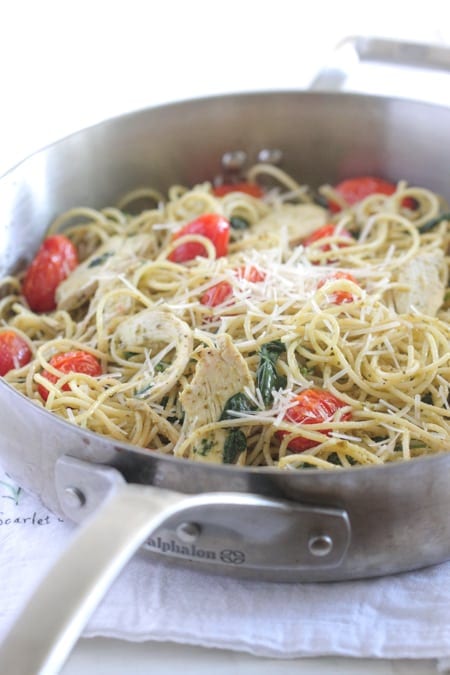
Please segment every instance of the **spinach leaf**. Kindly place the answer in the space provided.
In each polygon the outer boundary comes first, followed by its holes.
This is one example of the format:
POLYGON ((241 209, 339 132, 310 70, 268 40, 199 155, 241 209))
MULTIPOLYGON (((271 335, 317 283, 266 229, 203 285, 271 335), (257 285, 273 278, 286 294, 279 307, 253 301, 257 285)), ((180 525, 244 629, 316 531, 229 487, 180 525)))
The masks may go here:
POLYGON ((278 374, 276 367, 276 363, 279 357, 285 350, 284 344, 280 341, 273 341, 262 346, 259 354, 260 359, 256 374, 256 384, 261 393, 264 404, 267 406, 271 405, 273 401, 273 396, 272 391, 283 388, 286 384, 286 378, 278 374))
POLYGON ((219 421, 237 418, 231 413, 236 412, 246 412, 255 410, 253 405, 244 393, 239 393, 229 398, 224 407, 224 408, 219 421))
POLYGON ((110 257, 114 255, 114 253, 112 252, 105 252, 105 253, 98 257, 91 260, 87 267, 90 268, 95 267, 101 265, 110 257))
POLYGON ((422 225, 418 227, 418 233, 422 234, 426 233, 432 230, 444 220, 450 220, 450 212, 446 212, 437 217, 431 219, 422 225))
POLYGON ((223 464, 234 464, 242 452, 246 450, 247 446, 247 440, 245 435, 239 428, 232 428, 229 432, 224 444, 223 455, 223 464))
POLYGON ((233 229, 238 230, 244 230, 249 228, 249 222, 245 219, 241 217, 236 216, 232 216, 230 219, 230 224, 233 229))

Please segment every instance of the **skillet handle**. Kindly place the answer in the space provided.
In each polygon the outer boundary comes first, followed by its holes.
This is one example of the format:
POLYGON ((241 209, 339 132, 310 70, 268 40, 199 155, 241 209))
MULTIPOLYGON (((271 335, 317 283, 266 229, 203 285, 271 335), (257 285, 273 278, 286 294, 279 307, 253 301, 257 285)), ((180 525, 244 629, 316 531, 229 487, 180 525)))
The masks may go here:
POLYGON ((442 46, 370 37, 356 36, 346 38, 337 45, 332 53, 328 64, 323 67, 310 83, 309 89, 320 91, 339 91, 344 90, 400 96, 434 102, 448 103, 448 88, 443 80, 443 76, 450 75, 450 49, 442 46), (387 65, 389 72, 382 71, 387 65), (423 78, 418 78, 423 70, 423 78), (397 68, 398 77, 394 76, 397 68))
POLYGON ((182 503, 189 501, 189 497, 169 491, 124 483, 116 487, 114 492, 99 509, 79 530, 69 546, 39 586, 0 649, 1 672, 10 675, 53 675, 60 670, 88 619, 122 568, 148 536, 168 517, 175 513, 182 503))
POLYGON ((177 551, 190 558, 208 553, 218 565, 246 566, 262 576, 269 568, 278 580, 291 572, 296 580, 302 569, 306 580, 312 580, 317 572, 324 574, 321 578, 333 578, 349 548, 351 530, 348 516, 342 509, 310 505, 241 492, 218 492, 187 495, 147 485, 127 484, 119 470, 107 465, 95 465, 63 455, 57 462, 55 476, 57 490, 64 512, 72 518, 83 522, 72 542, 37 589, 0 650, 1 671, 13 675, 54 675, 61 667, 91 614, 123 567, 141 545, 152 550, 162 542, 159 552, 177 555, 177 551), (191 546, 174 545, 174 537, 180 542, 197 542, 191 546))

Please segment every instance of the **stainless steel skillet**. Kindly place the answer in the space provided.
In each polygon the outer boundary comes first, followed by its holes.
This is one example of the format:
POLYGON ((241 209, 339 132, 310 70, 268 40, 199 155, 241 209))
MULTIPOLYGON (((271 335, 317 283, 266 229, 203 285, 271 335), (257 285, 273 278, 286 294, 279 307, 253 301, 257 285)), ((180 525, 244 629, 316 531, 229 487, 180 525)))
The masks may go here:
MULTIPOLYGON (((6 673, 55 672, 99 598, 126 561, 142 543, 150 555, 164 554, 202 569, 281 581, 327 581, 387 574, 437 563, 450 558, 450 456, 443 455, 394 466, 327 473, 313 472, 286 472, 205 465, 158 455, 74 428, 31 403, 0 381, 1 464, 24 486, 40 495, 47 507, 76 521, 87 520, 73 544, 47 580, 0 655, 6 673), (42 601, 52 604, 44 622, 40 610, 42 601), (50 633, 58 634, 57 647, 51 646, 50 633)), ((0 181, 0 274, 13 272, 31 258, 54 215, 76 204, 103 206, 138 184, 151 184, 164 190, 173 182, 192 184, 210 178, 220 170, 220 157, 231 148, 245 150, 251 162, 262 148, 282 149, 285 169, 313 185, 350 175, 375 174, 394 180, 401 177, 449 196, 450 107, 380 97, 310 92, 271 92, 184 102, 127 115, 75 134, 26 160, 0 181)))

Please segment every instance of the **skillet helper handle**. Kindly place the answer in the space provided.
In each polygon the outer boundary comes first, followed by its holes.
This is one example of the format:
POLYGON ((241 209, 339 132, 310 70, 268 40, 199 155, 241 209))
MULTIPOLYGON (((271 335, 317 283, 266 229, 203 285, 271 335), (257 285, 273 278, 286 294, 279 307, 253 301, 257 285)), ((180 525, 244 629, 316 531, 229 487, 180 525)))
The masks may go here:
POLYGON ((329 61, 312 80, 309 89, 317 91, 340 91, 344 89, 361 92, 389 94, 428 101, 448 103, 447 88, 441 79, 444 74, 450 75, 450 49, 444 46, 361 36, 347 37, 335 47, 329 61), (389 66, 390 72, 383 75, 380 70, 376 71, 376 67, 389 66), (360 75, 356 85, 352 84, 352 77, 355 73, 360 75), (419 71, 425 71, 423 81, 417 78, 419 71), (395 77, 395 68, 400 69, 401 77, 395 77), (408 70, 411 74, 410 87, 408 91, 408 70), (434 72, 435 80, 431 80, 430 75, 434 72), (368 66, 367 72, 364 73, 364 66, 368 66))

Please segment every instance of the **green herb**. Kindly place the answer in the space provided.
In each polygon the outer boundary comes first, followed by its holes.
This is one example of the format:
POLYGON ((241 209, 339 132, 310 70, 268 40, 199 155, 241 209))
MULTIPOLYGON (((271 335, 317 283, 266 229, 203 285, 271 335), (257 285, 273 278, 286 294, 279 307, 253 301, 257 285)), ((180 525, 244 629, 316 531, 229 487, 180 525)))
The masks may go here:
POLYGON ((236 416, 231 413, 235 412, 241 413, 255 410, 253 405, 244 393, 239 393, 229 398, 224 407, 220 420, 236 419, 236 416))
POLYGON ((195 454, 199 454, 200 455, 205 456, 209 453, 212 448, 214 444, 212 440, 208 440, 207 438, 202 438, 200 442, 200 447, 199 449, 196 445, 194 449, 195 454))
POLYGON ((144 396, 144 394, 148 393, 151 388, 153 387, 153 383, 151 383, 139 390, 136 390, 134 396, 136 397, 140 397, 144 396))
POLYGON ((450 289, 448 292, 447 290, 444 296, 444 302, 446 302, 450 301, 450 289))
POLYGON ((90 268, 95 267, 101 265, 110 257, 114 255, 114 252, 105 252, 105 253, 98 257, 93 259, 88 265, 87 267, 90 268))
POLYGON ((138 355, 137 353, 129 351, 125 351, 124 354, 124 358, 127 360, 131 359, 133 357, 138 355))
POLYGON ((168 368, 169 364, 165 363, 164 361, 160 361, 155 365, 154 370, 159 373, 163 372, 168 368))
POLYGON ((242 452, 246 450, 247 446, 247 440, 245 434, 240 429, 234 428, 229 431, 229 433, 224 443, 223 456, 223 464, 234 464, 242 452))
POLYGON ((432 230, 444 220, 450 220, 450 212, 446 212, 437 217, 431 219, 422 225, 417 228, 420 234, 426 233, 432 230))
POLYGON ((429 405, 433 405, 433 398, 431 393, 429 392, 428 392, 421 397, 421 402, 422 402, 429 405))
MULTIPOLYGON (((339 466, 343 466, 342 462, 338 454, 334 452, 327 457, 327 461, 334 465, 339 466)), ((346 455, 346 458, 350 465, 354 465, 357 463, 355 459, 351 457, 346 455)))
POLYGON ((261 393, 263 401, 266 406, 270 406, 273 401, 273 390, 278 390, 282 388, 286 385, 286 378, 278 373, 276 367, 276 363, 279 357, 285 350, 284 344, 280 341, 273 341, 262 346, 259 353, 260 359, 256 374, 256 384, 261 393))
POLYGON ((310 377, 313 373, 313 369, 309 368, 306 366, 300 366, 299 369, 301 374, 306 378, 310 377))
POLYGON ((329 203, 327 198, 318 192, 314 190, 311 190, 310 192, 313 199, 314 203, 322 207, 323 208, 328 209, 329 207, 329 203))
POLYGON ((236 216, 232 216, 230 219, 230 224, 233 229, 238 230, 244 230, 249 228, 249 222, 245 219, 241 217, 236 216))

